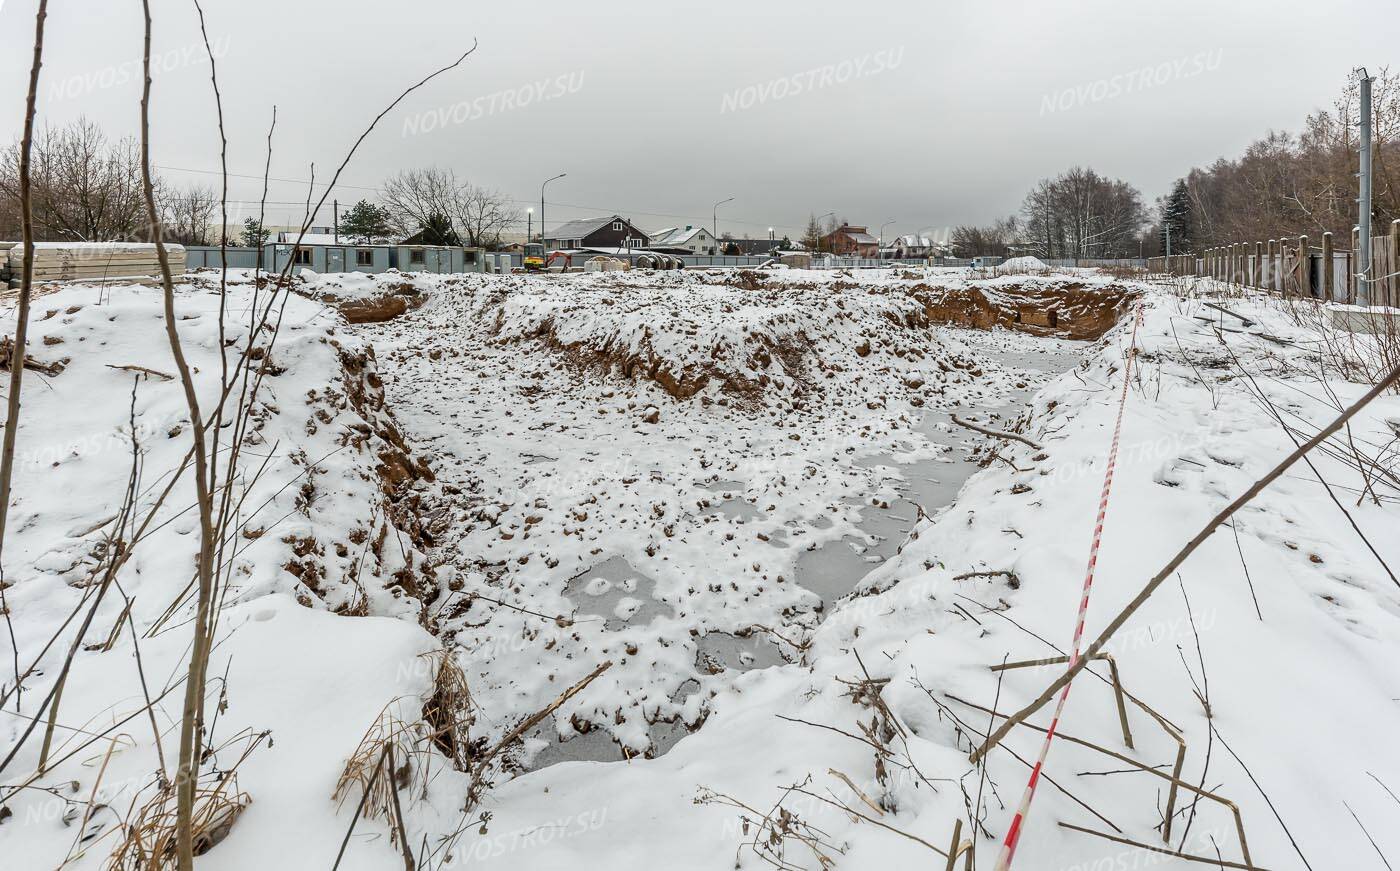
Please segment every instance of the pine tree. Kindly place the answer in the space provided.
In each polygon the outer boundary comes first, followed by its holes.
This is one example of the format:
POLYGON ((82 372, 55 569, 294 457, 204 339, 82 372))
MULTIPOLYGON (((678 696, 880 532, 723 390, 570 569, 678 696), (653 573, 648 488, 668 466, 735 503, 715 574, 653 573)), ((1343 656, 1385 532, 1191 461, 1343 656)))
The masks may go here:
POLYGON ((1194 243, 1193 222, 1191 218, 1191 203, 1188 188, 1184 179, 1178 179, 1163 205, 1162 212, 1162 247, 1166 251, 1168 230, 1170 237, 1170 248, 1174 255, 1190 252, 1194 243))
POLYGON ((393 233, 388 209, 369 202, 361 199, 340 220, 338 229, 341 234, 349 237, 351 241, 366 244, 390 235, 393 233))
POLYGON ((428 215, 421 226, 423 244, 430 245, 459 246, 462 244, 450 218, 446 215, 438 213, 428 215))
POLYGON ((244 228, 240 235, 240 241, 244 247, 260 247, 270 237, 270 232, 264 229, 258 219, 249 216, 244 222, 244 228))

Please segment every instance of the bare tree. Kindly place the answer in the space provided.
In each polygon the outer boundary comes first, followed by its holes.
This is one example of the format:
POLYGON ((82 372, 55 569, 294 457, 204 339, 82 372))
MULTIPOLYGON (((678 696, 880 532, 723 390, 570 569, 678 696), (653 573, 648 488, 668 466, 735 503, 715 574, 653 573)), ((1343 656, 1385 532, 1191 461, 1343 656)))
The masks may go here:
POLYGON ((970 226, 960 226, 954 229, 950 241, 953 249, 960 257, 971 257, 987 255, 1004 256, 1010 253, 1010 248, 1019 238, 1019 222, 1015 216, 1009 216, 984 227, 970 226))
POLYGON ((210 245, 210 229, 221 201, 217 192, 208 186, 192 185, 182 190, 167 192, 160 204, 166 240, 188 245, 210 245))
POLYGON ((459 211, 453 215, 459 234, 466 245, 474 247, 493 248, 500 246, 503 232, 519 221, 519 210, 503 192, 464 183, 461 190, 462 194, 459 211))
POLYGON ((447 216, 464 244, 475 247, 493 247, 499 244, 504 231, 519 220, 519 211, 505 194, 460 180, 453 170, 438 167, 405 170, 386 181, 381 189, 381 200, 389 210, 396 228, 406 235, 432 225, 441 216, 447 216))
POLYGON ((1088 168, 1075 167, 1052 179, 1042 179, 1027 196, 1022 207, 1025 235, 1029 250, 1040 256, 1053 258, 1112 257, 1137 253, 1139 235, 1147 220, 1140 193, 1126 182, 1105 177, 1088 168))
POLYGON ((412 169, 401 172, 387 180, 381 187, 381 202, 389 211, 395 227, 400 233, 407 235, 417 231, 438 215, 453 215, 456 211, 459 186, 453 171, 431 167, 424 169, 412 169))
MULTIPOLYGON (((36 238, 46 241, 100 241, 149 239, 149 230, 142 205, 140 159, 136 141, 129 137, 114 142, 93 122, 83 118, 61 128, 47 128, 32 139, 31 184, 36 238)), ((0 211, 0 215, 17 216, 20 146, 16 143, 0 154, 0 198, 9 201, 0 211)), ((153 181, 158 194, 162 186, 158 179, 153 181)))
MULTIPOLYGON (((23 136, 19 145, 17 189, 19 209, 22 226, 23 261, 16 317, 16 329, 10 359, 10 373, 2 447, 0 447, 0 546, 3 546, 13 476, 14 458, 19 421, 21 391, 31 299, 34 252, 31 193, 30 162, 38 83, 41 69, 47 0, 40 0, 36 17, 33 56, 26 100, 26 111, 23 136)), ((0 608, 5 614, 11 642, 16 651, 16 693, 21 681, 18 668, 18 649, 10 619, 10 609, 4 597, 5 582, 0 568, 0 608)))

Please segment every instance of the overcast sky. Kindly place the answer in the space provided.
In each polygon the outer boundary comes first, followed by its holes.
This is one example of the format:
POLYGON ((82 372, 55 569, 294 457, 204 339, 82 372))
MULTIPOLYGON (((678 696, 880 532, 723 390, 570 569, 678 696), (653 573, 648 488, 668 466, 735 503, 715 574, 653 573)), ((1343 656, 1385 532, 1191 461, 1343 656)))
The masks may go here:
MULTIPOLYGON (((1270 128, 1298 129, 1308 112, 1331 105, 1353 66, 1400 62, 1400 3, 1389 0, 1154 2, 827 2, 823 0, 712 0, 698 3, 450 2, 446 0, 203 0, 219 64, 233 172, 260 177, 234 180, 234 198, 257 200, 272 105, 279 111, 273 149, 270 225, 297 219, 312 165, 325 181, 363 126, 403 88, 479 40, 477 53, 400 104, 363 145, 335 192, 344 207, 400 169, 437 164, 538 208, 540 181, 566 171, 549 189, 548 223, 618 211, 648 231, 678 224, 710 224, 714 202, 734 196, 720 211, 719 229, 740 235, 799 234, 809 214, 830 212, 893 233, 991 220, 1014 211, 1034 181, 1079 163, 1134 183, 1149 203, 1190 167, 1232 155, 1270 128)), ((139 0, 50 0, 39 121, 60 125, 85 114, 119 136, 137 132, 141 20, 139 0)), ((219 159, 208 68, 191 0, 152 0, 155 19, 154 161, 171 181, 217 184, 219 159)), ((7 141, 20 131, 36 0, 0 0, 0 121, 7 141)))

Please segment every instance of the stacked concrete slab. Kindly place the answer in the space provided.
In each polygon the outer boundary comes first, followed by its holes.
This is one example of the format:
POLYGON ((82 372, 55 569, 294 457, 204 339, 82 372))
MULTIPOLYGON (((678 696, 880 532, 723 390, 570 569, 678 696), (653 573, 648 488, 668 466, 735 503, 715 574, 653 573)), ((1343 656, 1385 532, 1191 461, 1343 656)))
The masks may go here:
MULTIPOLYGON (((118 279, 156 279, 160 273, 155 245, 151 243, 66 243, 47 242, 35 244, 33 270, 34 283, 57 281, 96 281, 118 279)), ((12 283, 19 279, 23 270, 23 246, 17 243, 3 243, 10 248, 5 253, 8 270, 12 283)), ((166 246, 172 275, 182 275, 186 270, 186 254, 183 246, 171 244, 166 246)))

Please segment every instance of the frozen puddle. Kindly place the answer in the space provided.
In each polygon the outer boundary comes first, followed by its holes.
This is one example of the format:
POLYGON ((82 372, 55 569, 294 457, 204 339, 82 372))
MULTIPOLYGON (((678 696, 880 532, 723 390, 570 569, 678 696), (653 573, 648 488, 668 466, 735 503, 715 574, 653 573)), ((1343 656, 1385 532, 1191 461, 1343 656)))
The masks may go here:
POLYGON ((576 619, 592 617, 605 619, 606 630, 617 631, 629 625, 645 625, 668 609, 654 598, 655 581, 634 568, 627 560, 619 556, 615 556, 570 579, 563 592, 575 606, 576 619))
MULTIPOLYGON (((1005 404, 926 412, 916 430, 923 438, 945 449, 939 456, 904 463, 892 452, 862 459, 858 464, 886 473, 875 481, 875 493, 888 487, 898 495, 893 501, 853 500, 848 504, 861 505, 860 536, 846 536, 800 553, 794 573, 797 583, 821 597, 824 610, 851 592, 870 571, 897 553, 918 521, 920 509, 929 517, 953 502, 965 482, 980 468, 967 458, 968 449, 962 445, 973 434, 951 423, 951 414, 983 420, 993 411, 1003 417, 1015 417, 1036 388, 1029 386, 1015 391, 1005 404)), ((1030 373, 1057 374, 1070 368, 1078 361, 1078 350, 1053 339, 1035 351, 1003 351, 991 354, 1005 367, 1030 373)))

